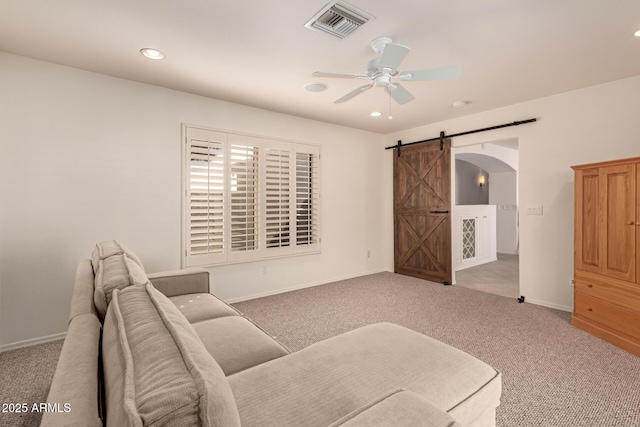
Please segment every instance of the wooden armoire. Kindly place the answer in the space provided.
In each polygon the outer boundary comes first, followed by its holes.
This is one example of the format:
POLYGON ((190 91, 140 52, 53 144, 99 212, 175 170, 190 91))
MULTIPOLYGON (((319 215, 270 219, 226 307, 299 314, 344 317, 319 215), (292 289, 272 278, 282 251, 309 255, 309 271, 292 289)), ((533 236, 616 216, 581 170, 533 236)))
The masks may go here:
POLYGON ((640 157, 571 167, 575 173, 574 298, 573 325, 628 351, 640 357, 640 157))

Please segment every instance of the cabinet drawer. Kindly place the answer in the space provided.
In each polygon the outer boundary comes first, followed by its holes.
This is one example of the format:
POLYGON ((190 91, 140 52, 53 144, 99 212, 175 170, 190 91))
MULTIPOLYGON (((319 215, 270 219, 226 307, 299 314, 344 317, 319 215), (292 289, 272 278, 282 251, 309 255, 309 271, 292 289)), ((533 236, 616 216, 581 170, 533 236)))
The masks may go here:
POLYGON ((640 311, 640 285, 633 283, 626 282, 579 270, 575 271, 575 291, 604 300, 617 305, 625 307, 633 311, 640 311))
POLYGON ((623 307, 580 292, 575 292, 574 310, 576 316, 591 320, 607 327, 613 330, 621 332, 636 339, 640 339, 640 312, 623 307))

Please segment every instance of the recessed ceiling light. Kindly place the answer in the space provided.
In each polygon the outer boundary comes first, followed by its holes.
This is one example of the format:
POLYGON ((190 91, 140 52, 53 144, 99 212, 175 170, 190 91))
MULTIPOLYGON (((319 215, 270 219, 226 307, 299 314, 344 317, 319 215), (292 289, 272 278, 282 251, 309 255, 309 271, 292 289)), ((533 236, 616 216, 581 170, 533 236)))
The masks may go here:
POLYGON ((140 50, 140 53, 147 58, 155 60, 159 60, 164 58, 165 57, 164 53, 156 49, 150 48, 144 48, 140 50))
POLYGON ((372 112, 371 111, 370 116, 374 117, 378 117, 382 115, 382 113, 380 112, 372 112))
POLYGON ((640 37, 640 30, 639 30, 635 32, 634 35, 634 36, 639 37, 640 37))
POLYGON ((468 101, 457 101, 453 103, 452 103, 450 107, 455 108, 462 108, 466 106, 471 102, 468 101))
POLYGON ((322 92, 328 89, 328 85, 324 83, 309 83, 304 86, 305 90, 309 91, 310 92, 322 92))

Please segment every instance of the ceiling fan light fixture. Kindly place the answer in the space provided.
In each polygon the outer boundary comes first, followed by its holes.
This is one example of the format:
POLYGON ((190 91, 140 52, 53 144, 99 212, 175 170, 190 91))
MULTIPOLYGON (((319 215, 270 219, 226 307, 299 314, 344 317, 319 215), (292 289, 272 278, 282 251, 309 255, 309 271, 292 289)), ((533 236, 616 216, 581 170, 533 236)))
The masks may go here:
POLYGON ((378 117, 382 115, 382 113, 381 112, 373 111, 375 112, 371 112, 370 115, 372 117, 378 117))
POLYGON ((388 75, 380 75, 380 76, 374 78, 374 85, 377 87, 385 87, 389 85, 390 89, 394 89, 390 83, 390 76, 388 75))
POLYGON ((150 48, 142 48, 144 49, 140 49, 140 53, 144 56, 149 59, 155 60, 159 60, 164 59, 165 55, 164 53, 156 49, 150 48))

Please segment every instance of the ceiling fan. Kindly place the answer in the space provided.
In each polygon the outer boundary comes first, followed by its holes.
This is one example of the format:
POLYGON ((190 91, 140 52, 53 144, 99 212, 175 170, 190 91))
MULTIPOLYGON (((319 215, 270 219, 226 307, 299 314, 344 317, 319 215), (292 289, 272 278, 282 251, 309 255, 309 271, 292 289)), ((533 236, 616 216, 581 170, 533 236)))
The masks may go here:
POLYGON ((352 79, 362 79, 373 80, 368 84, 360 87, 338 99, 333 103, 343 103, 373 87, 384 87, 385 92, 389 94, 398 104, 406 104, 416 98, 410 93, 398 82, 391 82, 394 78, 404 82, 455 79, 460 75, 461 70, 459 66, 449 66, 412 71, 399 71, 398 67, 411 49, 399 44, 394 44, 390 37, 378 37, 371 42, 371 47, 380 56, 368 62, 366 75, 358 75, 317 72, 312 73, 313 77, 343 78, 352 79))

